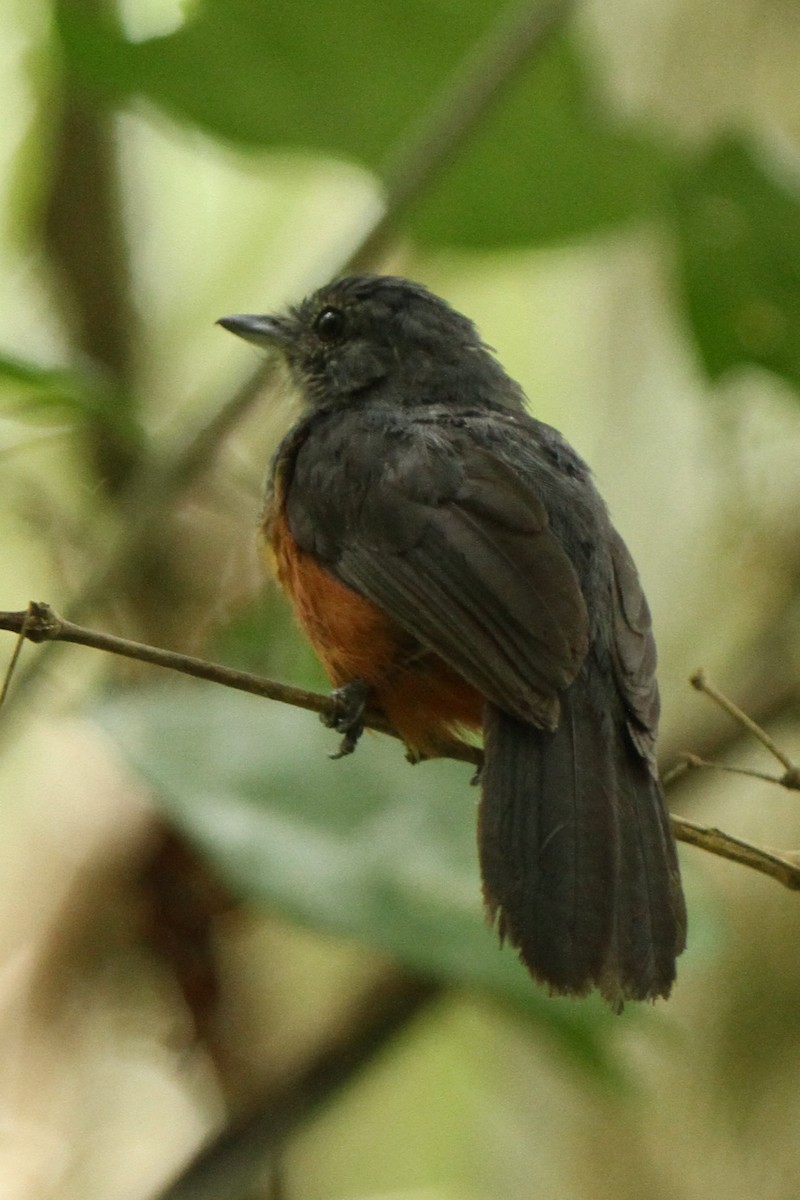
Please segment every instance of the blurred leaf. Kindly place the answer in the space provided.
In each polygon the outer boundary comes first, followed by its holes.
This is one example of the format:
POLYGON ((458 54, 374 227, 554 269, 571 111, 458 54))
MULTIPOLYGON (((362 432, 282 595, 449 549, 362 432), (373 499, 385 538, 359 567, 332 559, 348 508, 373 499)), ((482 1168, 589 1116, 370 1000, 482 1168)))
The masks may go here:
POLYGON ((584 235, 659 211, 668 193, 668 174, 672 162, 666 148, 642 133, 615 124, 593 85, 585 62, 572 42, 563 38, 551 44, 551 52, 509 92, 508 97, 482 122, 464 155, 448 168, 430 196, 425 198, 413 226, 419 236, 427 240, 475 247, 514 243, 540 243, 584 235))
POLYGON ((125 437, 131 446, 138 447, 143 444, 144 432, 131 416, 128 405, 118 403, 118 390, 109 387, 101 377, 63 368, 49 368, 17 358, 0 355, 0 385, 5 381, 16 387, 15 405, 34 415, 68 414, 95 425, 106 425, 125 437))
POLYGON ((0 381, 4 380, 18 385, 30 396, 34 396, 43 404, 63 404, 75 407, 85 405, 91 389, 86 380, 75 372, 58 368, 47 368, 21 359, 0 355, 0 381))
POLYGON ((703 157, 689 163, 676 182, 677 228, 680 241, 681 267, 690 320, 705 367, 713 379, 743 364, 760 364, 800 386, 800 180, 780 179, 769 173, 742 141, 728 140, 716 145, 703 157))
POLYGON ((398 6, 343 0, 327 6, 304 0, 285 5, 266 4, 263 0, 199 0, 186 23, 173 34, 137 43, 125 42, 109 21, 90 14, 68 0, 57 5, 61 37, 69 66, 88 84, 114 99, 141 94, 169 113, 227 139, 254 146, 291 145, 355 157, 377 166, 391 142, 413 117, 420 103, 428 98, 496 10, 489 0, 470 0, 460 5, 451 0, 413 0, 398 6))
POLYGON ((43 397, 44 401, 52 400, 56 402, 75 403, 83 394, 85 387, 83 381, 71 371, 65 371, 58 367, 43 367, 33 362, 27 362, 23 359, 15 359, 5 355, 0 355, 0 380, 4 379, 11 383, 19 384, 43 397))
POLYGON ((357 753, 336 763, 327 759, 337 739, 308 713, 215 688, 168 686, 124 693, 106 703, 96 716, 158 795, 170 816, 205 853, 239 896, 262 904, 322 931, 360 940, 384 950, 413 969, 446 982, 488 992, 535 1019, 570 1055, 599 1077, 618 1082, 606 1042, 616 1020, 598 1002, 551 1000, 532 982, 510 949, 502 949, 482 918, 475 846, 475 791, 469 787, 470 767, 443 760, 412 767, 403 763, 402 747, 388 739, 366 736, 357 753))
MULTIPOLYGON (((67 63, 86 85, 116 104, 141 95, 177 119, 197 124, 216 136, 255 146, 303 148, 348 157, 379 169, 390 151, 413 127, 453 70, 499 12, 493 0, 413 0, 397 6, 346 0, 322 7, 311 0, 296 0, 290 5, 266 5, 260 0, 202 0, 180 31, 132 45, 111 26, 66 0, 58 5, 59 25, 67 63)), ((422 207, 415 227, 422 238, 452 244, 493 246, 581 235, 651 211, 664 197, 667 154, 650 139, 618 128, 592 87, 579 50, 562 36, 510 88, 422 207)))

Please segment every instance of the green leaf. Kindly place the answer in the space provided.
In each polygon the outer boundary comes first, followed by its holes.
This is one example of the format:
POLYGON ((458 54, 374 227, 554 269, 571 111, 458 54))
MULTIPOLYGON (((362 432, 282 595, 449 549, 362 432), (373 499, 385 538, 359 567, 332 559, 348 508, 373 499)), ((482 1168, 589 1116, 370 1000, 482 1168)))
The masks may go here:
MULTIPOLYGON (((354 159, 376 170, 417 123, 452 72, 499 13, 492 0, 412 0, 396 6, 352 0, 321 6, 310 0, 294 0, 290 5, 266 5, 260 0, 201 0, 181 30, 136 44, 127 42, 113 26, 67 0, 57 8, 66 63, 85 85, 115 104, 139 95, 177 119, 197 124, 213 135, 250 146, 304 149, 354 159)), ((639 131, 622 128, 596 93, 583 52, 566 35, 553 39, 540 59, 525 68, 477 128, 468 146, 451 163, 413 222, 418 236, 431 242, 478 246, 543 242, 592 232, 649 213, 664 202, 667 151, 639 131)))
POLYGON ((800 384, 800 180, 771 174, 744 142, 728 139, 712 147, 704 156, 690 162, 677 179, 675 192, 681 273, 690 321, 705 368, 714 379, 739 366, 755 363, 783 376, 796 386, 800 384))
POLYGON ((594 85, 586 58, 568 38, 554 40, 549 54, 514 85, 503 102, 480 124, 465 153, 449 167, 422 205, 413 223, 417 235, 425 240, 474 247, 502 244, 542 243, 591 234, 660 211, 667 195, 672 162, 666 148, 639 130, 621 127, 612 117, 594 85))
POLYGON ((616 1074, 605 1042, 617 1020, 597 1002, 552 1000, 534 985, 510 948, 502 949, 482 918, 475 846, 476 791, 469 786, 470 767, 441 760, 412 767, 404 762, 401 746, 387 738, 366 735, 354 756, 333 763, 327 756, 338 740, 309 713, 208 687, 167 686, 123 693, 105 703, 96 717, 155 791, 169 815, 205 853, 239 896, 265 905, 311 927, 378 947, 418 972, 493 995, 539 1023, 575 1059, 597 1076, 610 1081, 616 1074))
POLYGON ((75 372, 60 368, 47 368, 35 363, 5 355, 0 355, 0 381, 5 381, 17 385, 22 391, 40 398, 43 403, 63 404, 70 406, 80 406, 86 403, 86 397, 92 390, 87 381, 75 372))
POLYGON ((137 449, 145 442, 143 430, 130 414, 130 406, 120 402, 120 393, 99 376, 63 368, 51 368, 7 355, 0 355, 0 383, 7 382, 16 389, 16 406, 36 416, 66 415, 101 428, 104 424, 118 436, 123 436, 132 448, 137 449))
POLYGON ((173 34, 136 43, 127 43, 110 22, 66 0, 57 5, 58 25, 68 65, 87 85, 114 99, 140 94, 179 119, 188 120, 221 137, 251 146, 293 146, 355 157, 376 167, 382 160, 388 145, 413 117, 420 103, 430 96, 495 11, 489 0, 473 0, 460 5, 453 0, 414 0, 395 6, 344 0, 322 6, 310 0, 277 5, 258 0, 199 0, 185 24, 173 34))

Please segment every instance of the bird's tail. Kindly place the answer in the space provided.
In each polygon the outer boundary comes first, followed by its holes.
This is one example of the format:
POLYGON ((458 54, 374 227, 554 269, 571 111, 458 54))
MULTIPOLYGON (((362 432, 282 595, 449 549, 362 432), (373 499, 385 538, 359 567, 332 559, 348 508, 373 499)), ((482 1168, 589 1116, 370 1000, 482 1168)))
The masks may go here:
POLYGON ((562 713, 558 728, 552 732, 537 729, 488 704, 485 719, 485 760, 478 834, 485 903, 490 917, 497 920, 500 934, 517 948, 530 973, 557 994, 582 995, 596 987, 617 1011, 626 999, 643 1000, 668 995, 675 977, 675 959, 685 945, 686 915, 674 844, 660 784, 632 743, 622 717, 615 718, 594 694, 584 671, 561 697, 562 713))

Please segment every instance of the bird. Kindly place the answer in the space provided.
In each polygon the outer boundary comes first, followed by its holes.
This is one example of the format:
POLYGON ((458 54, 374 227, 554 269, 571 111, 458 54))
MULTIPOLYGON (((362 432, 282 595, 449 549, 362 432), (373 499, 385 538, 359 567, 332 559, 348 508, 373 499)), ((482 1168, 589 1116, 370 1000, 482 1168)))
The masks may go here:
POLYGON ((381 713, 417 760, 434 755, 444 742, 471 730, 484 734, 476 839, 485 913, 537 982, 555 996, 582 997, 596 990, 616 1013, 628 1002, 669 997, 686 937, 686 911, 676 851, 654 754, 660 707, 651 616, 632 557, 614 526, 586 463, 557 430, 533 417, 521 386, 508 375, 471 320, 419 283, 391 274, 341 276, 278 315, 239 314, 219 319, 221 327, 282 357, 303 410, 272 459, 260 530, 268 557, 304 631, 332 682, 342 754, 354 750, 368 707, 381 713))

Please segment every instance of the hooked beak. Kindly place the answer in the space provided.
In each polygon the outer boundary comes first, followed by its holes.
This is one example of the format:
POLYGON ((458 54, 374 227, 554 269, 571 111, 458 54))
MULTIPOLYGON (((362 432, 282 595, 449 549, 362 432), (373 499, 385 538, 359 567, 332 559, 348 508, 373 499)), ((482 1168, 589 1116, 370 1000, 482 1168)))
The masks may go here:
POLYGON ((220 318, 216 323, 225 329, 250 342, 265 348, 285 348, 292 340, 292 334, 287 322, 279 318, 263 315, 239 314, 220 318))

